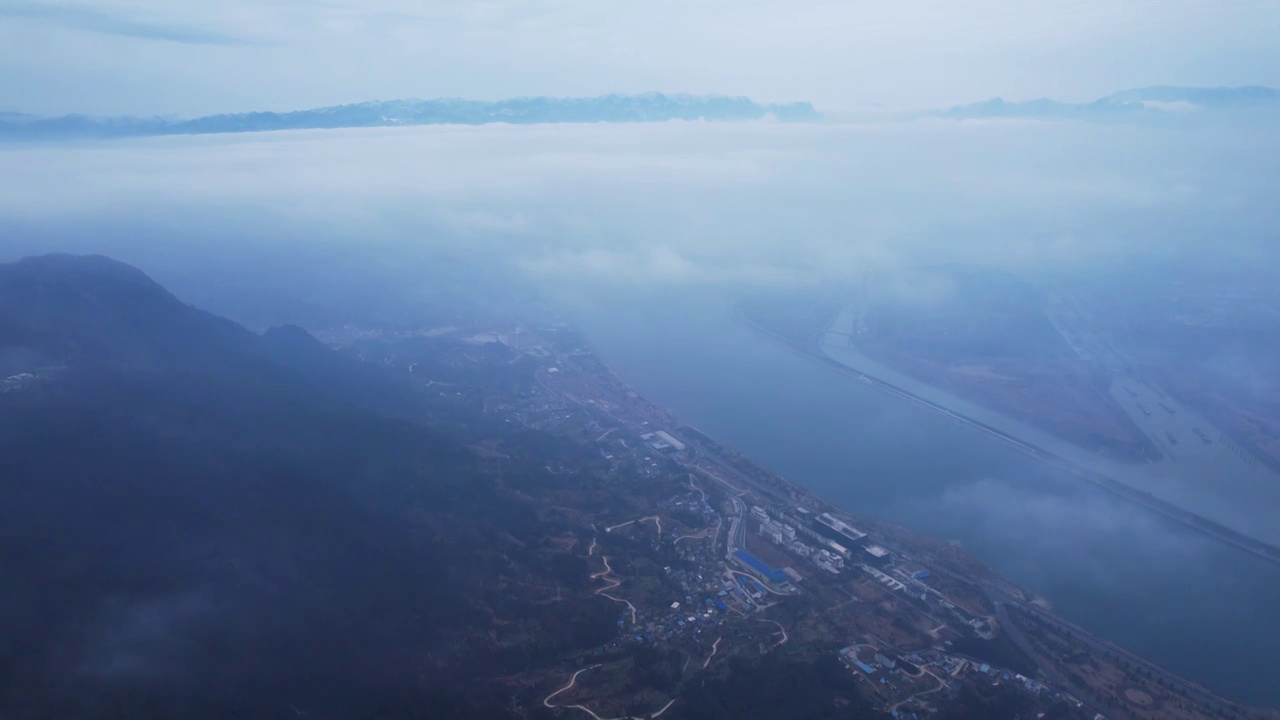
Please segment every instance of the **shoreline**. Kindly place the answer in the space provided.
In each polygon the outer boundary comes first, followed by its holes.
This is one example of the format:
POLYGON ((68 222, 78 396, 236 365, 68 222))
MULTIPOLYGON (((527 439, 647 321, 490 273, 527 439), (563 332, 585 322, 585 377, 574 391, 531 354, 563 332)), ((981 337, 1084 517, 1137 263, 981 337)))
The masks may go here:
MULTIPOLYGON (((625 382, 620 374, 591 346, 591 353, 613 379, 651 409, 662 415, 672 428, 692 433, 695 437, 685 436, 685 440, 704 457, 743 484, 737 488, 725 478, 714 478, 731 490, 762 495, 773 502, 802 502, 892 536, 879 539, 881 544, 900 554, 912 555, 899 544, 905 540, 915 551, 914 540, 922 539, 915 531, 876 517, 851 513, 808 488, 768 468, 749 456, 680 418, 675 412, 654 402, 625 382), (751 477, 761 472, 766 478, 751 477)), ((1184 676, 1113 641, 1057 615, 1052 609, 1038 606, 1035 594, 1000 575, 979 558, 965 555, 981 568, 965 568, 959 577, 982 590, 999 614, 1002 607, 1014 609, 1069 634, 1076 640, 1131 668, 1143 668, 1166 683, 1234 718, 1242 720, 1256 710, 1268 711, 1264 706, 1252 706, 1219 694, 1200 682, 1184 676)), ((925 405, 956 420, 976 425, 980 424, 843 365, 832 359, 803 350, 790 340, 743 316, 748 324, 802 357, 864 379, 875 386, 879 381, 883 390, 925 405)), ((1037 449, 1029 445, 992 430, 988 431, 1026 453, 1037 449)), ((1073 469, 1064 461, 1060 461, 1069 473, 1073 469)), ((946 574, 956 573, 959 569, 947 568, 946 574)), ((1053 462, 1040 455, 1035 455, 1038 460, 1053 462)))
MULTIPOLYGON (((1274 712, 1268 705, 1253 705, 1221 694, 1201 682, 1167 668, 1163 665, 1058 615, 1053 609, 1041 606, 1036 594, 1011 581, 962 548, 961 555, 978 567, 948 567, 941 558, 932 556, 933 550, 915 544, 921 540, 944 540, 936 537, 925 536, 891 521, 872 516, 852 513, 805 486, 780 474, 679 417, 673 410, 654 402, 623 380, 623 375, 607 362, 589 340, 590 354, 612 379, 672 427, 693 434, 684 438, 699 454, 743 484, 738 488, 726 478, 715 478, 729 490, 759 494, 773 502, 801 502, 861 524, 885 536, 877 541, 896 553, 912 556, 921 551, 928 555, 933 568, 952 574, 980 589, 998 614, 1001 607, 1014 609, 1069 634, 1074 640, 1132 669, 1144 669, 1165 684, 1238 720, 1274 712)), ((789 351, 811 361, 820 361, 851 376, 866 376, 835 361, 801 349, 797 344, 746 317, 736 306, 734 311, 754 329, 785 345, 789 351)), ((963 422, 968 419, 919 398, 920 402, 963 422)), ((1013 438, 1002 438, 1024 452, 1034 448, 1013 438)), ((904 399, 911 399, 911 393, 900 391, 904 399)), ((876 379, 867 377, 866 381, 874 385, 876 379)), ((1201 527, 1189 526, 1194 530, 1205 532, 1201 527)), ((1264 558, 1280 564, 1280 559, 1264 558)), ((1037 459, 1052 462, 1036 454, 1037 459)), ((1062 469, 1071 472, 1069 464, 1062 469)))
POLYGON ((1097 472, 1081 466, 1053 453, 895 385, 877 377, 848 366, 828 356, 819 349, 808 347, 761 324, 748 316, 735 303, 734 314, 755 331, 782 345, 800 356, 847 376, 862 380, 880 391, 908 401, 1001 440, 1023 454, 1050 465, 1124 500, 1131 502, 1199 533, 1280 567, 1280 548, 1226 527, 1097 472))

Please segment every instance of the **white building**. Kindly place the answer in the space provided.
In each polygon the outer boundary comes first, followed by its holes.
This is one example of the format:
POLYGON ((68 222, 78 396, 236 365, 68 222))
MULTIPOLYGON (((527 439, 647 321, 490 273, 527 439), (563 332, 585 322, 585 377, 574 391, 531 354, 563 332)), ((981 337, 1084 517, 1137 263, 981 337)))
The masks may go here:
POLYGON ((840 568, 835 564, 839 559, 826 550, 818 550, 814 557, 814 562, 820 567, 834 574, 839 574, 840 568))
POLYGON ((781 529, 777 524, 770 522, 764 522, 759 527, 759 535, 768 539, 775 544, 781 544, 783 539, 783 534, 781 529))
POLYGON ((818 550, 814 560, 820 565, 834 572, 838 571, 844 567, 844 563, 843 559, 827 550, 818 550))
POLYGON ((654 433, 657 437, 677 451, 681 451, 687 448, 685 444, 664 430, 659 430, 654 433))
POLYGON ((827 545, 833 553, 843 558, 847 559, 851 557, 850 551, 842 545, 834 541, 828 540, 827 545))

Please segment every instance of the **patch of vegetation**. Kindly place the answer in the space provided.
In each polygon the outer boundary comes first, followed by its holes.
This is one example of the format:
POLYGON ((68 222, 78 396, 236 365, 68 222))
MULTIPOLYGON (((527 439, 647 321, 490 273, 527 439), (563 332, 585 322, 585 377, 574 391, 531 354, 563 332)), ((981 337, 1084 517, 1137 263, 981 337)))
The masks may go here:
POLYGON ((997 667, 1011 670, 1030 677, 1036 674, 1036 663, 1016 646, 1006 635, 1001 634, 990 640, 973 637, 963 637, 953 641, 954 650, 978 659, 997 667))
POLYGON ((888 716, 874 710, 858 693, 857 681, 832 654, 809 662, 793 660, 774 654, 749 659, 739 656, 730 659, 728 675, 692 686, 671 711, 672 717, 699 720, 710 718, 734 718, 740 720, 869 720, 888 716))

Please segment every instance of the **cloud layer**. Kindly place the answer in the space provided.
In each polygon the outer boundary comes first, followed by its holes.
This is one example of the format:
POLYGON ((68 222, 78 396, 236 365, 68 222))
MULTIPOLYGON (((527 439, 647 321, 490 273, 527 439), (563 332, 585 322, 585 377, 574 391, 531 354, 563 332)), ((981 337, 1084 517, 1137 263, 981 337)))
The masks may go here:
MULTIPOLYGON (((246 257, 311 257, 330 264, 354 253, 377 254, 383 266, 434 267, 442 257, 477 269, 499 286, 514 277, 561 294, 652 293, 655 288, 713 288, 718 292, 877 277, 877 286, 907 301, 944 302, 949 290, 929 267, 956 262, 1034 275, 1140 267, 1165 260, 1263 265, 1280 255, 1272 240, 1280 215, 1272 199, 1280 141, 1267 128, 1153 130, 1064 123, 925 121, 879 125, 674 122, 642 125, 444 126, 163 138, 61 147, 0 148, 0 254, 9 257, 54 250, 105 252, 150 268, 219 261, 238 268, 246 257)), ((422 283, 455 282, 435 275, 422 283)), ((210 299, 228 297, 209 287, 210 299)))
POLYGON ((1263 131, 1214 132, 1103 128, 1071 124, 926 122, 886 125, 783 125, 764 123, 428 127, 152 139, 65 148, 3 149, 0 212, 32 226, 99 224, 109 219, 157 226, 177 238, 196 232, 268 234, 279 244, 322 235, 338 242, 389 242, 408 248, 443 249, 499 262, 556 282, 596 280, 603 285, 777 283, 855 276, 867 270, 959 262, 1033 272, 1089 263, 1120 263, 1178 253, 1227 249, 1244 254, 1263 248, 1276 212, 1268 199, 1278 141, 1263 131))

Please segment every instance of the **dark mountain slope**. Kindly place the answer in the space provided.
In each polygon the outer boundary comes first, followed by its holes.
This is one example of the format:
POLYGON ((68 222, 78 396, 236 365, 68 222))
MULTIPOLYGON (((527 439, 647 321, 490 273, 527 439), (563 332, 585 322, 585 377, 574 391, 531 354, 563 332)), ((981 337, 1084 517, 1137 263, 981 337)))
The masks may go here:
POLYGON ((38 359, 27 364, 67 363, 82 369, 209 375, 241 387, 264 385, 311 392, 311 402, 343 402, 403 418, 420 417, 421 405, 406 397, 408 387, 352 359, 334 353, 299 327, 279 327, 259 336, 233 322, 185 304, 136 268, 101 256, 53 255, 26 258, 0 267, 0 357, 38 359))
POLYGON ((0 342, 6 345, 24 344, 50 355, 63 356, 75 362, 107 362, 148 367, 188 364, 213 367, 230 356, 249 356, 255 352, 255 335, 235 324, 184 304, 137 269, 101 256, 45 255, 0 266, 0 342))
POLYGON ((479 466, 467 450, 403 417, 412 395, 354 401, 361 388, 404 388, 331 352, 295 328, 258 335, 185 305, 131 268, 99 258, 51 257, 0 266, 0 347, 20 347, 60 366, 44 383, 0 395, 0 691, 0 718, 241 718, 502 717, 508 704, 487 683, 514 660, 492 629, 517 620, 534 629, 519 661, 608 637, 617 609, 586 592, 586 566, 572 557, 548 558, 538 546, 548 533, 532 506, 479 466), (550 581, 566 589, 566 603, 541 609, 495 580, 528 588, 550 581))

